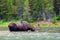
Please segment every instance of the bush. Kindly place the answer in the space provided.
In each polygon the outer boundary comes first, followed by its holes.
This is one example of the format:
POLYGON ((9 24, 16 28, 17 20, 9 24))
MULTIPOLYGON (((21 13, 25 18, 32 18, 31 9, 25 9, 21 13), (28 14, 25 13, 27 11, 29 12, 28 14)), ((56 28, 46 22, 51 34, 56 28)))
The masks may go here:
POLYGON ((33 20, 29 20, 29 23, 33 23, 35 21, 33 20))
POLYGON ((57 20, 60 20, 60 15, 58 15, 57 18, 57 20))
POLYGON ((56 24, 58 16, 57 18, 56 16, 52 18, 52 23, 55 24, 56 24))

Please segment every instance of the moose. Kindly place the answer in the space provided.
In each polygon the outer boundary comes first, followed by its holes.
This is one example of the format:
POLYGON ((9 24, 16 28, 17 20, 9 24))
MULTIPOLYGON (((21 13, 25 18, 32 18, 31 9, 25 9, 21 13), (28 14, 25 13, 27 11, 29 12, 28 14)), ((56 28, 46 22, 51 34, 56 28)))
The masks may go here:
POLYGON ((21 21, 23 22, 11 22, 8 26, 8 27, 11 32, 14 31, 29 31, 27 30, 35 31, 35 30, 34 26, 29 23, 25 21, 21 21))

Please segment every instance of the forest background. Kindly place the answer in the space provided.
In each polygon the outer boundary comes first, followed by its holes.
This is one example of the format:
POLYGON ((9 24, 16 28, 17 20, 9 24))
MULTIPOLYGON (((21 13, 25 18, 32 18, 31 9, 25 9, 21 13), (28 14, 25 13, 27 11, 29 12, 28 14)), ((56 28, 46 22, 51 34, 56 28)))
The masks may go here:
POLYGON ((6 26, 11 22, 15 22, 19 21, 17 22, 22 21, 28 21, 28 22, 33 24, 34 26, 38 25, 35 23, 40 23, 41 26, 56 26, 60 26, 60 0, 0 0, 0 26, 6 26), (48 24, 49 25, 47 25, 47 24, 48 24))

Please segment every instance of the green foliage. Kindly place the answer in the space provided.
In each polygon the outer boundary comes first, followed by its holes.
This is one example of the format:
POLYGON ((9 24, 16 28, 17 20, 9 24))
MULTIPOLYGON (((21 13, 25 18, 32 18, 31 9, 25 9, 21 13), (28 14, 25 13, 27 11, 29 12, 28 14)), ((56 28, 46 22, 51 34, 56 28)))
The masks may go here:
POLYGON ((5 20, 0 20, 0 24, 2 24, 4 21, 5 20))
POLYGON ((60 19, 60 15, 58 15, 57 18, 58 22, 60 19))
MULTIPOLYGON (((44 10, 48 14, 48 13, 52 13, 48 11, 52 11, 55 14, 55 12, 53 10, 54 9, 54 4, 53 4, 54 2, 53 2, 54 0, 0 0, 0 20, 4 20, 4 21, 19 20, 18 11, 19 10, 23 8, 24 11, 23 13, 23 17, 22 20, 26 20, 30 22, 33 22, 36 21, 39 18, 40 21, 43 18, 43 15, 42 16, 41 9, 42 7, 44 7, 44 10), (2 16, 1 16, 2 15, 2 16), (30 19, 29 18, 30 18, 30 19), (29 19, 29 20, 28 19, 29 19)), ((60 20, 60 15, 56 17, 54 17, 52 18, 53 23, 56 23, 57 20, 60 20)), ((58 2, 58 5, 60 7, 60 1, 59 0, 56 1, 58 2)), ((1 24, 3 21, 0 22, 1 24)), ((60 9, 60 8, 59 8, 60 9)), ((59 11, 60 12, 60 11, 59 11)), ((20 13, 19 13, 20 14, 20 13)))
POLYGON ((37 20, 38 16, 41 16, 37 14, 41 14, 38 12, 40 12, 40 8, 43 4, 44 3, 43 0, 36 0, 32 1, 34 0, 29 0, 29 4, 31 16, 33 17, 33 19, 37 20))
POLYGON ((56 24, 58 16, 57 18, 56 16, 52 18, 52 23, 55 24, 56 24))
POLYGON ((7 0, 0 0, 0 14, 6 13, 7 12, 7 8, 8 4, 7 6, 7 0))
POLYGON ((57 21, 60 21, 60 15, 56 16, 52 18, 52 23, 55 24, 56 24, 57 21))
POLYGON ((34 22, 34 20, 30 20, 27 22, 32 23, 34 22))

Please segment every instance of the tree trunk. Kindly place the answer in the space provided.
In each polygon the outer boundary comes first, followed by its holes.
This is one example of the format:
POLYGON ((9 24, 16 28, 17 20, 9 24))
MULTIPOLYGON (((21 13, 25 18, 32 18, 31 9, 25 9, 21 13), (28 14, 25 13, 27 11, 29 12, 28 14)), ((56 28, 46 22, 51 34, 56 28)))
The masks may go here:
POLYGON ((30 19, 30 18, 28 10, 26 10, 26 16, 28 23, 30 19))
POLYGON ((41 7, 41 11, 43 18, 44 21, 46 21, 46 18, 45 11, 44 7, 41 7))
POLYGON ((22 22, 23 18, 23 14, 24 10, 24 0, 18 0, 17 5, 16 3, 17 7, 17 10, 19 18, 22 22))
POLYGON ((23 13, 24 11, 23 10, 25 9, 22 8, 18 10, 18 15, 20 20, 22 21, 23 17, 23 13))
POLYGON ((59 7, 57 1, 58 0, 54 0, 54 10, 56 14, 57 17, 59 14, 59 7))

